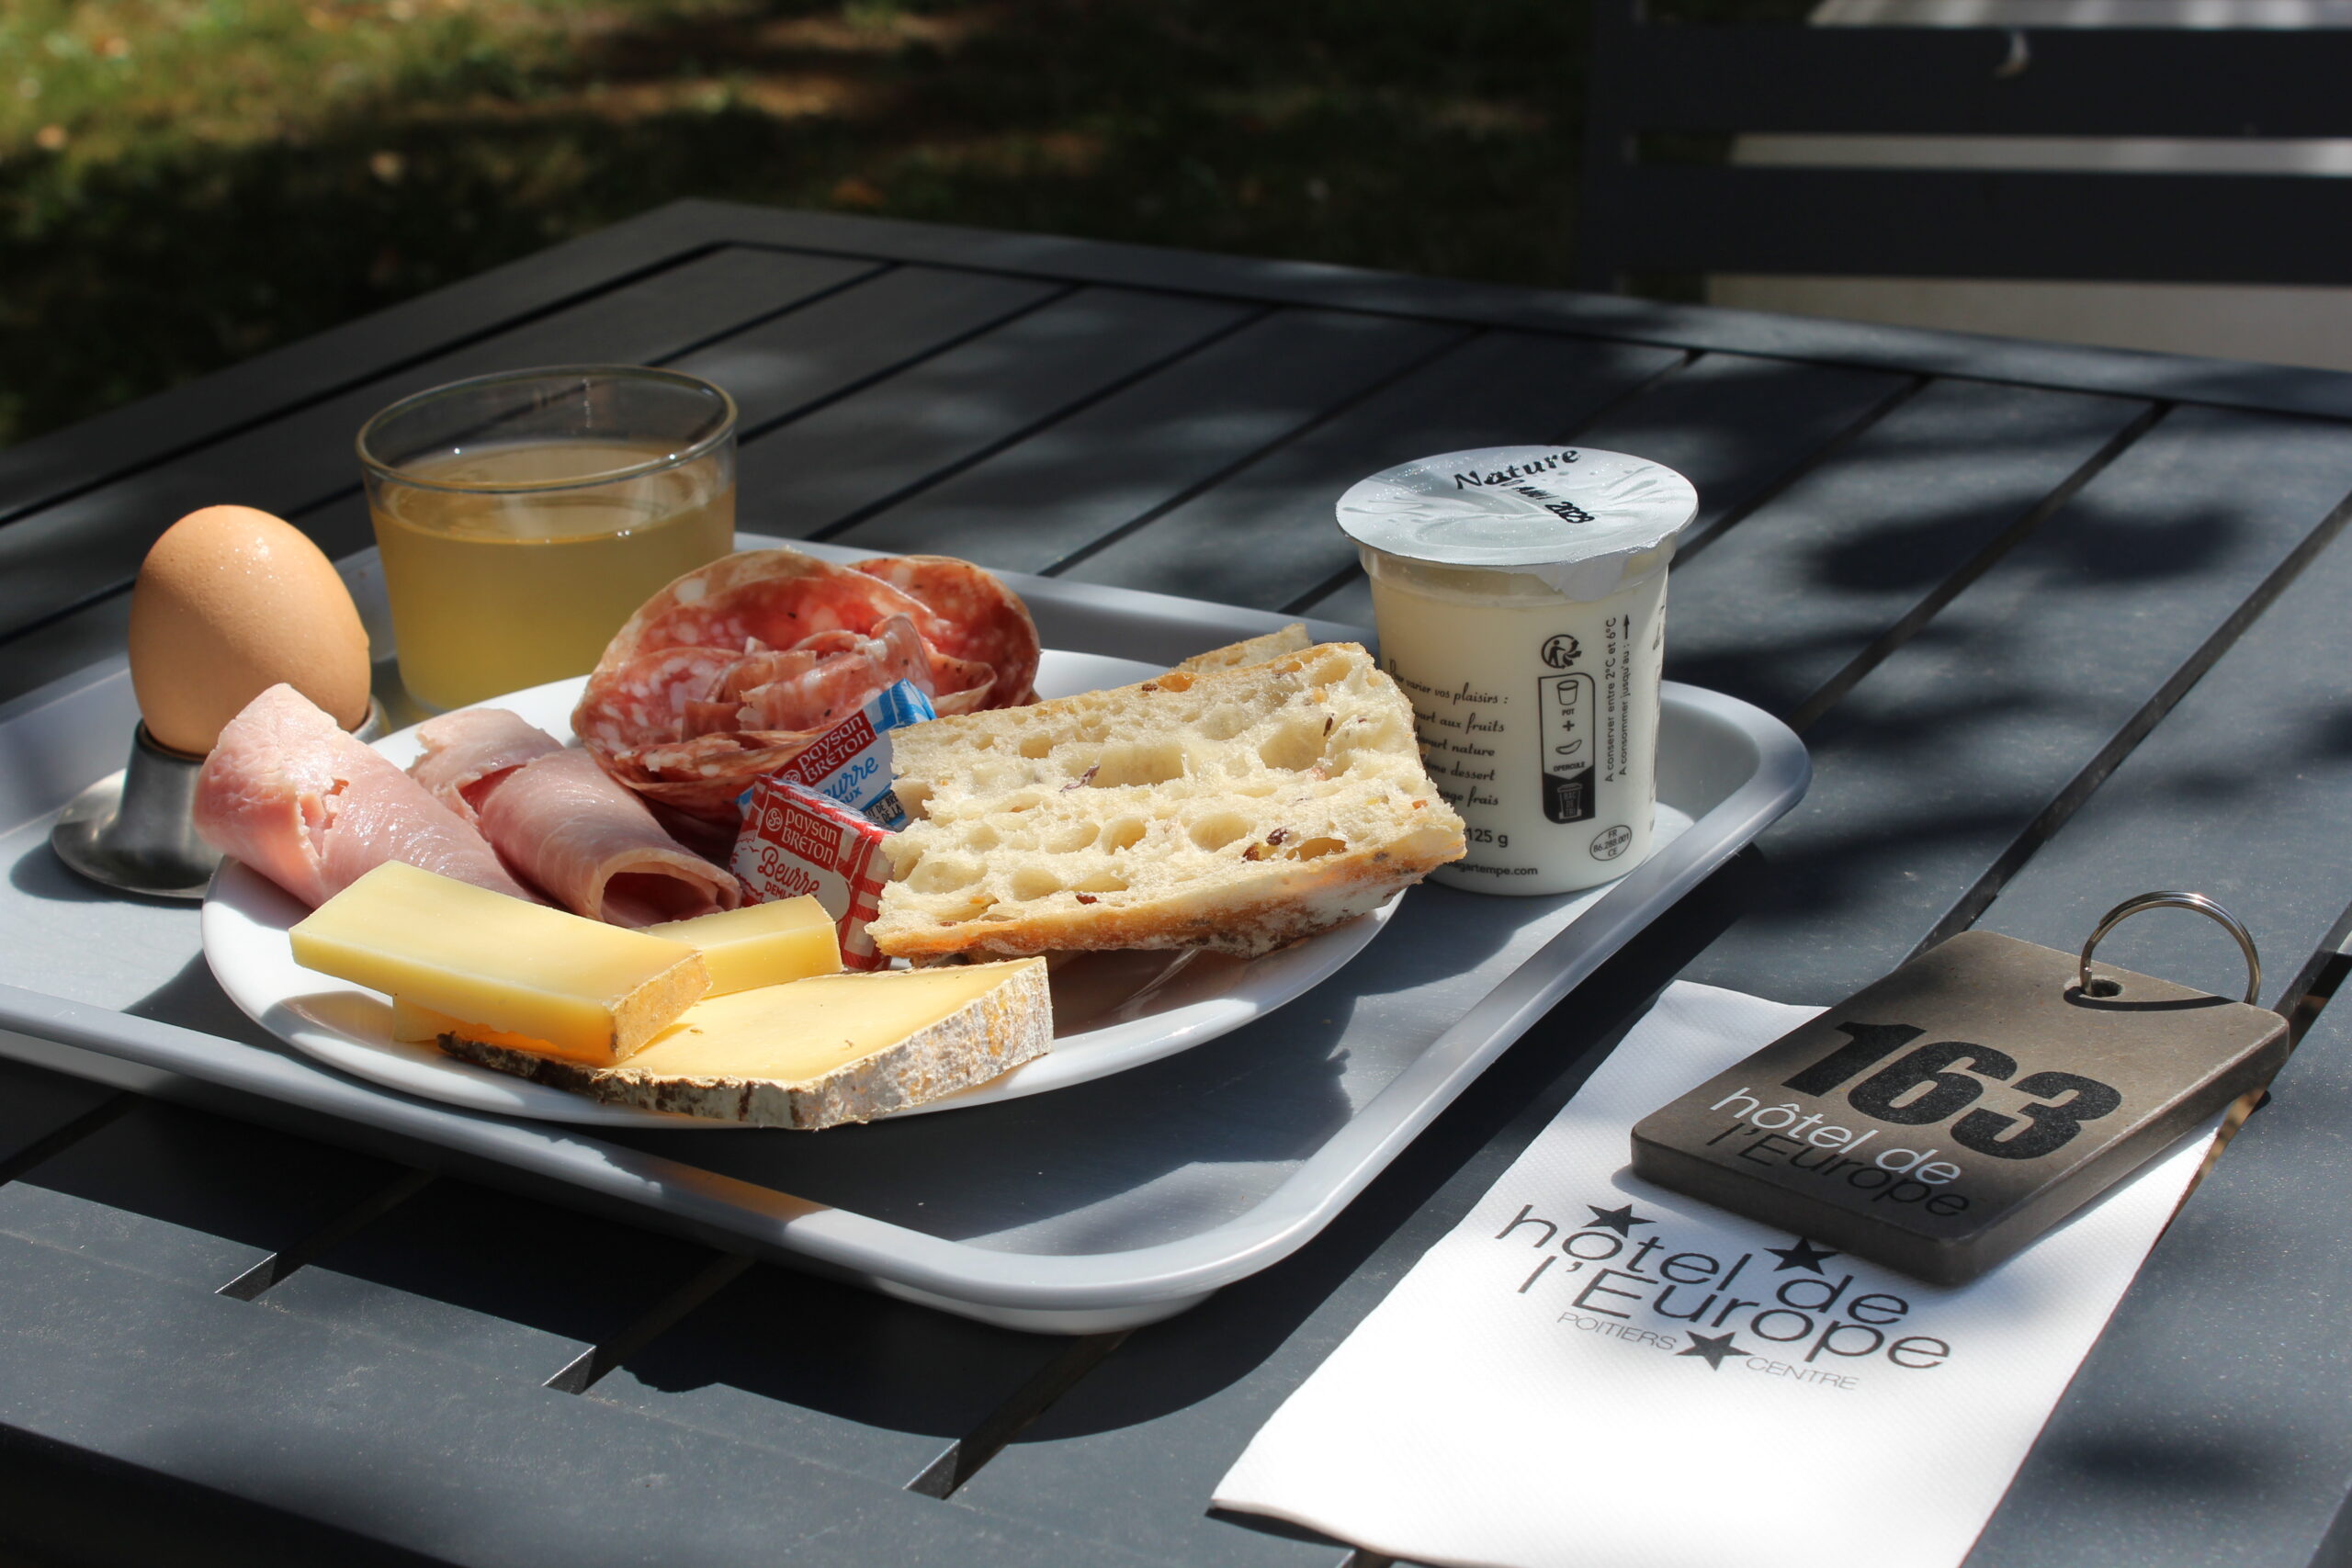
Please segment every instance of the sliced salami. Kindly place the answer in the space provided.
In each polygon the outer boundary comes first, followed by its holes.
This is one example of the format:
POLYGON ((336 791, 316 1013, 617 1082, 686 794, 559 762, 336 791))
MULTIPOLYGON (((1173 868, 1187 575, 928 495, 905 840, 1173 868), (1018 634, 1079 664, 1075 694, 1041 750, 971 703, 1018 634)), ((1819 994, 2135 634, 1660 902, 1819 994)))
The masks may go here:
POLYGON ((572 715, 572 728, 584 746, 601 757, 680 736, 688 704, 704 698, 741 654, 722 649, 686 647, 657 650, 615 663, 599 663, 572 715))
MULTIPOLYGON (((922 628, 935 655, 952 661, 975 661, 988 665, 995 674, 993 699, 976 705, 981 708, 1014 706, 1035 700, 1034 683, 1041 654, 1041 643, 1033 620, 1023 603, 992 574, 971 562, 947 556, 880 557, 854 563, 854 570, 884 581, 929 608, 940 626, 922 628)), ((937 694, 943 697, 978 684, 968 680, 952 686, 943 680, 937 694)))
POLYGON ((1005 706, 1029 699, 1040 653, 1034 624, 1017 599, 980 568, 944 557, 883 558, 846 569, 787 549, 730 556, 673 581, 641 606, 606 648, 574 714, 573 729, 609 773, 652 802, 718 824, 734 821, 737 798, 752 779, 786 762, 824 729, 892 682, 907 679, 934 697, 942 714, 1005 706))
POLYGON ((790 550, 739 552, 674 581, 642 605, 607 648, 605 660, 679 647, 724 648, 741 654, 753 638, 770 649, 790 649, 819 634, 842 630, 868 636, 887 615, 908 615, 921 625, 928 614, 925 606, 886 581, 790 550))

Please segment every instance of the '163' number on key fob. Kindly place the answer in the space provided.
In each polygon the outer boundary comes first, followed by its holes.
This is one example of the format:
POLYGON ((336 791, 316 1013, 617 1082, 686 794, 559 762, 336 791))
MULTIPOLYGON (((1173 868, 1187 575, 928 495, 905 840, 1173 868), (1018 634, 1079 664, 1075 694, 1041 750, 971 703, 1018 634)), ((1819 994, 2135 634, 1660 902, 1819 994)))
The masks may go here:
MULTIPOLYGON (((2098 1080, 2066 1072, 2044 1071, 2017 1078, 2018 1064, 2005 1052, 1970 1041, 1939 1041, 1919 1045, 1851 1088, 1845 1098, 1856 1111, 1883 1122, 1904 1125, 1937 1124, 1964 1111, 1950 1130, 1953 1141, 1982 1155, 2011 1160, 2033 1159, 2064 1146, 2078 1134, 2081 1123, 2110 1114, 2122 1104, 2120 1092, 2098 1080), (2010 1083, 2021 1094, 2041 1098, 2018 1108, 2025 1120, 1971 1106, 1984 1092, 1985 1079, 2010 1083)), ((1908 1025, 1839 1022, 1849 1042, 1783 1081, 1783 1087, 1804 1094, 1826 1095, 1920 1036, 1924 1031, 1908 1025)))

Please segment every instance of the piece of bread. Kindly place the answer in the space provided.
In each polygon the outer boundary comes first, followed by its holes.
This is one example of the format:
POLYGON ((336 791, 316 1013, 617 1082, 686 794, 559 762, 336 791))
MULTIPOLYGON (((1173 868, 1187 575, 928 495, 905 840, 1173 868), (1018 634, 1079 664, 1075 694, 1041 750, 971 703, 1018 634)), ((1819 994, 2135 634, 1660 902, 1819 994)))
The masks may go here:
POLYGON ((1179 672, 1196 672, 1238 668, 1266 661, 1289 653, 1303 651, 1313 644, 1302 622, 1291 624, 1273 632, 1239 641, 1197 654, 1174 667, 1179 672))
POLYGON ((548 1056, 530 1042, 495 1035, 453 1019, 435 1020, 439 1047, 462 1060, 612 1103, 777 1128, 813 1129, 869 1120, 982 1083, 1051 1049, 1053 1023, 1046 964, 1033 959, 953 969, 829 975, 747 990, 697 1003, 673 1028, 625 1063, 600 1067, 548 1056))
POLYGON ((912 819, 888 845, 894 874, 868 931, 882 952, 914 959, 951 953, 1030 954, 1057 950, 1201 947, 1253 957, 1362 914, 1464 851, 1463 824, 1426 777, 1407 699, 1357 644, 1329 644, 1227 671, 1175 671, 1136 685, 919 725, 893 732, 898 793, 912 819))

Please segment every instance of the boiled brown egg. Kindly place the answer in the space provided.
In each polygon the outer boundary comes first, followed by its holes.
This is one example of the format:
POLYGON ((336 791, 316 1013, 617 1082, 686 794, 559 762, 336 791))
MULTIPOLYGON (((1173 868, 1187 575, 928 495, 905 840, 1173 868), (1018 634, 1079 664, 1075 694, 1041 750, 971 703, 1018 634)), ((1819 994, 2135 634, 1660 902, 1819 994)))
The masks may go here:
POLYGON ((150 732, 161 745, 193 755, 210 752, 220 728, 261 692, 283 681, 351 729, 365 722, 369 707, 369 644, 356 606, 330 560, 306 536, 277 516, 248 507, 220 504, 191 513, 164 532, 146 556, 132 592, 128 653, 137 703, 150 732))

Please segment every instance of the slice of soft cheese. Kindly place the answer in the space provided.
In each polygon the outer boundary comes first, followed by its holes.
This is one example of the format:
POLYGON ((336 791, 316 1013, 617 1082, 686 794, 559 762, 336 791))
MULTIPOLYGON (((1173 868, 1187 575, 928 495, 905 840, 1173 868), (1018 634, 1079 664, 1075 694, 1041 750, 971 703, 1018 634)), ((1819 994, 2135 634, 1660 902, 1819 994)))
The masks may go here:
POLYGON ((812 895, 744 907, 646 928, 648 934, 687 943, 701 952, 711 973, 711 998, 816 976, 839 973, 842 967, 835 922, 812 895))
POLYGON ((708 967, 695 947, 536 905, 390 861, 368 872, 290 929, 293 955, 300 964, 432 1010, 540 1042, 540 1048, 583 1062, 605 1064, 625 1059, 709 990, 708 967))
POLYGON ((1050 1049, 1053 1019, 1043 959, 819 976, 703 1000, 624 1064, 587 1067, 496 1040, 471 1038, 462 1023, 440 1035, 442 1049, 466 1060, 615 1103, 773 1127, 809 1129, 870 1120, 979 1083, 1050 1049))

